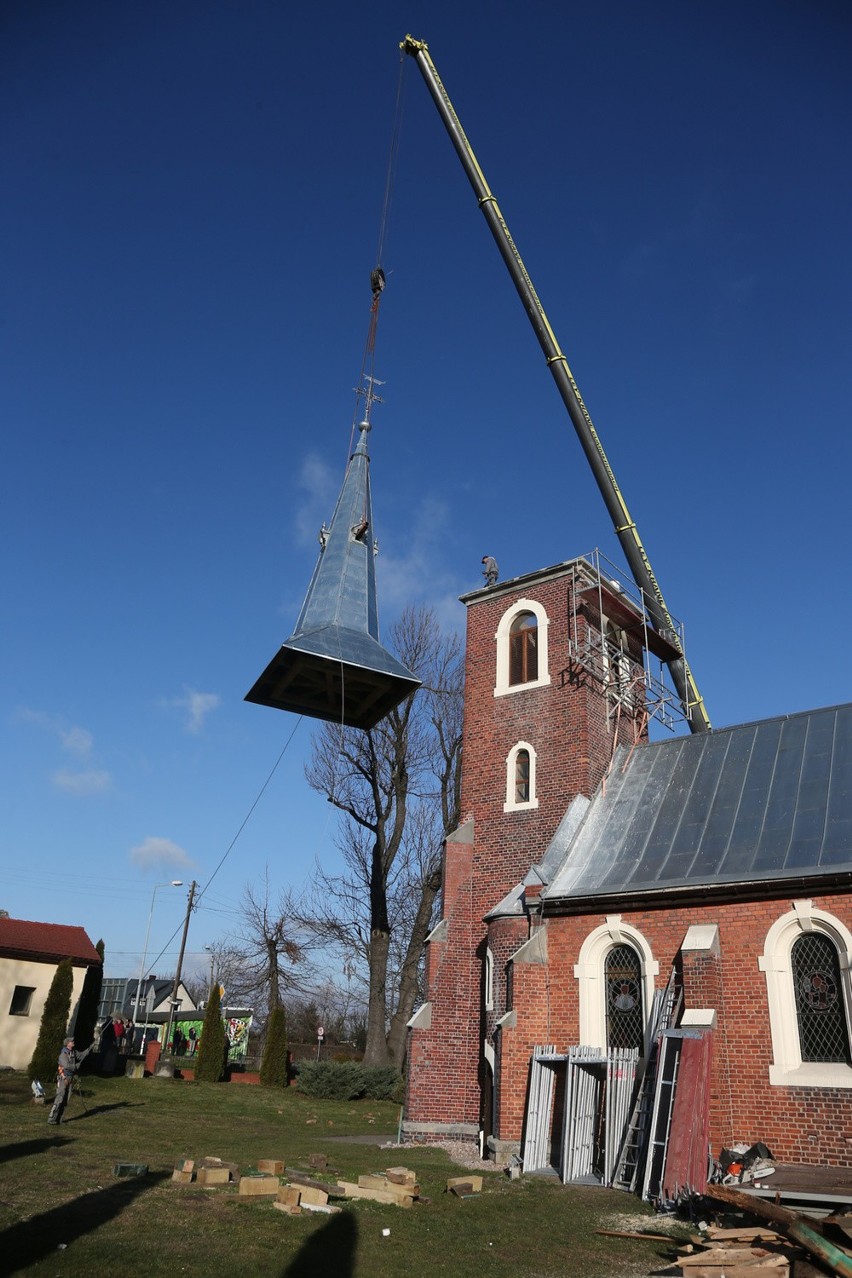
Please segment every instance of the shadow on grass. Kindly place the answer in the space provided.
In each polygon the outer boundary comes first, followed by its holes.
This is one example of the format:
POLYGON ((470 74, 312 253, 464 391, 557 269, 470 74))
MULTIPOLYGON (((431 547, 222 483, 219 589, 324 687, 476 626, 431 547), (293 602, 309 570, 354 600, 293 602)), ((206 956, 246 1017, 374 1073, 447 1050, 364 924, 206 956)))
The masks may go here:
POLYGON ((3 1272, 11 1274, 34 1263, 55 1252, 61 1244, 69 1245, 89 1232, 119 1215, 126 1206, 142 1193, 170 1176, 170 1172, 162 1171, 118 1183, 108 1188, 90 1192, 58 1207, 40 1214, 0 1232, 0 1252, 3 1256, 3 1272))
POLYGON ((113 1110, 135 1107, 130 1102, 124 1101, 111 1104, 104 1104, 91 1107, 82 1112, 77 1112, 75 1106, 75 1113, 62 1119, 62 1125, 92 1117, 113 1110))
POLYGON ((28 1140, 6 1145, 0 1147, 0 1163, 42 1152, 49 1148, 70 1143, 70 1138, 65 1138, 58 1136, 49 1136, 42 1138, 28 1140))
POLYGON ((334 1275, 334 1278, 353 1278, 355 1270, 355 1259, 357 1244, 357 1223, 352 1213, 344 1212, 332 1217, 329 1222, 310 1236, 293 1259, 281 1273, 281 1278, 315 1278, 320 1274, 334 1275))

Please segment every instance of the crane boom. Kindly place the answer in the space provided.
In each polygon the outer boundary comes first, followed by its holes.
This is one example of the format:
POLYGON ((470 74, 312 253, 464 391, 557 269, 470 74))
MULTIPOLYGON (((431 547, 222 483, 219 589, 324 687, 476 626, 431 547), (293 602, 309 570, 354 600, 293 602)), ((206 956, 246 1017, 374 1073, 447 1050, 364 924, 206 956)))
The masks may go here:
POLYGON ((407 35, 399 47, 415 59, 477 198, 479 204, 524 307, 597 482, 635 582, 640 591, 655 626, 677 650, 678 655, 666 663, 692 733, 709 731, 711 726, 706 709, 679 642, 675 626, 638 533, 590 415, 497 202, 487 182, 424 42, 407 35))

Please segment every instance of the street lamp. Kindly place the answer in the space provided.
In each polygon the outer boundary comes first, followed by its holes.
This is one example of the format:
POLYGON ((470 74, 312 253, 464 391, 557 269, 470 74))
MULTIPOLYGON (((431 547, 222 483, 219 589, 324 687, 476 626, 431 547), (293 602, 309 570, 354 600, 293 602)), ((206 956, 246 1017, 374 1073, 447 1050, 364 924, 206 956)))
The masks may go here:
MULTIPOLYGON (((134 1008, 134 1038, 138 1022, 139 1008, 142 985, 144 979, 148 945, 155 902, 156 893, 159 888, 169 886, 178 887, 183 885, 183 881, 175 880, 166 883, 162 883, 154 885, 151 902, 139 978, 138 982, 134 1008)), ((144 1055, 144 1037, 141 1046, 144 1055)))

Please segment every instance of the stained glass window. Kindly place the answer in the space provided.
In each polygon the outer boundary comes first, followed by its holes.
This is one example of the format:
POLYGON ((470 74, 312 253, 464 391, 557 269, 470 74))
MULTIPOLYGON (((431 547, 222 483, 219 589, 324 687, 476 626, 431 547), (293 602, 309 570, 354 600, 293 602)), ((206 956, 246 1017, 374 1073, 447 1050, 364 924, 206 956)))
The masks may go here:
POLYGON ((644 1043, 644 1020, 642 1002, 642 982, 640 958, 636 951, 628 945, 620 944, 610 949, 605 960, 606 1011, 607 1017, 607 1048, 638 1048, 641 1054, 644 1043))
POLYGON ((838 1062, 851 1064, 849 1035, 844 1004, 837 950, 829 937, 817 932, 803 934, 794 944, 791 955, 801 1055, 802 1062, 838 1062))

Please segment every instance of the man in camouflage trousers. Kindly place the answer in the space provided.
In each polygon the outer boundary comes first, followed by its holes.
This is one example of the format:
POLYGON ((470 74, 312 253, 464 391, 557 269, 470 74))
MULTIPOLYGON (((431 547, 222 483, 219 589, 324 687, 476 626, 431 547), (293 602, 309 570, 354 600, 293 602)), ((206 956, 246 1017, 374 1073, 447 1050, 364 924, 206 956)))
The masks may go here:
POLYGON ((76 1053, 73 1037, 69 1037, 64 1040, 64 1044, 58 1058, 57 1090, 48 1121, 49 1125, 56 1125, 60 1123, 72 1088, 74 1078, 82 1062, 91 1051, 94 1046, 94 1042, 83 1053, 76 1053))

